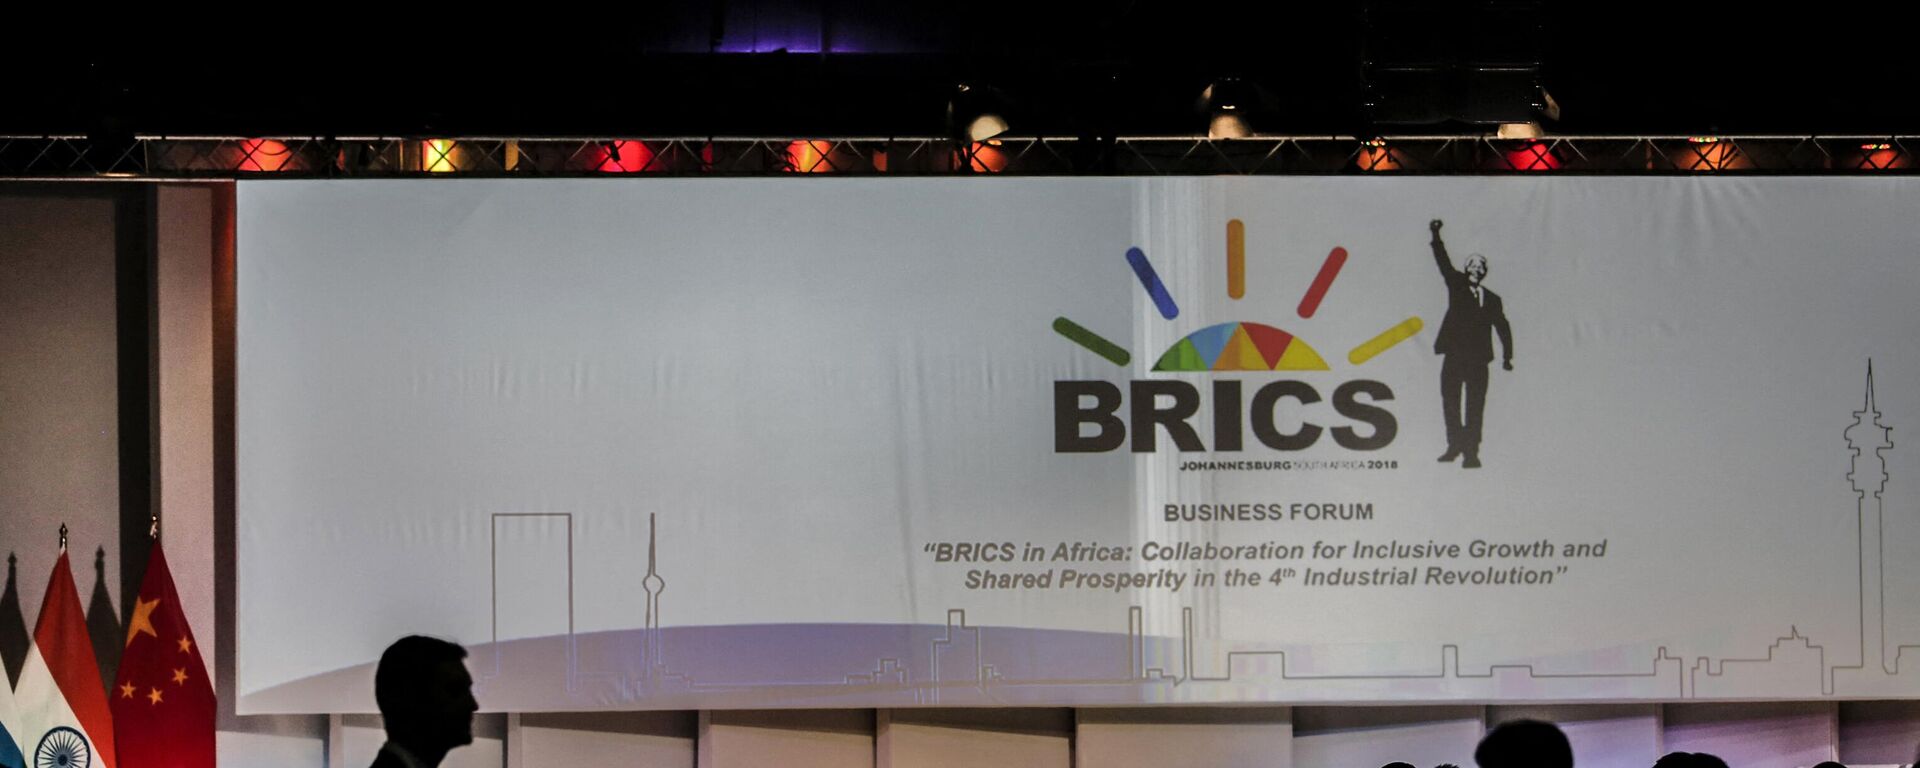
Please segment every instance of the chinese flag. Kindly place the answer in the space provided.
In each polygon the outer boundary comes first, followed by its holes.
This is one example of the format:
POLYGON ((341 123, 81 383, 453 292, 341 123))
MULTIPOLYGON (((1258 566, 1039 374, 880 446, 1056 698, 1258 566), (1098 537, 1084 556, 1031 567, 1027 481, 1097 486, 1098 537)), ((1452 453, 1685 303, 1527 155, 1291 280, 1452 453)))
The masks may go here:
POLYGON ((215 695, 199 651, 182 610, 160 543, 155 539, 141 588, 127 630, 127 637, 114 688, 109 693, 114 726, 114 741, 120 765, 144 768, 212 768, 215 764, 215 695))

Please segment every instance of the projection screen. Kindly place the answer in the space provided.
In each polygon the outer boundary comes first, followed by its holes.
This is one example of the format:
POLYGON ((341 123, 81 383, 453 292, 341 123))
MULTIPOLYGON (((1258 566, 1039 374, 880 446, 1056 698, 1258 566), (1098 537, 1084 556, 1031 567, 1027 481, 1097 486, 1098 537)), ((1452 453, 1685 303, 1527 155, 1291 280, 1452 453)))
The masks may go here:
POLYGON ((371 665, 397 636, 423 632, 463 642, 487 710, 1861 698, 1920 697, 1920 468, 1901 431, 1920 426, 1919 183, 1908 178, 1250 178, 243 181, 238 192, 237 524, 240 712, 372 712, 371 665))

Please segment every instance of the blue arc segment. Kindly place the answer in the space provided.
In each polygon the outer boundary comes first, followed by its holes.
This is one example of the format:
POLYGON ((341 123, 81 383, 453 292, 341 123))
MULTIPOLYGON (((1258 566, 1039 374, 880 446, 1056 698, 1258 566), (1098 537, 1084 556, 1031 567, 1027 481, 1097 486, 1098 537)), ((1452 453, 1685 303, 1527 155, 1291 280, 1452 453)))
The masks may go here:
POLYGON ((1164 319, 1174 319, 1179 313, 1178 307, 1148 260, 1146 254, 1138 247, 1128 248, 1126 258, 1144 288, 1164 319))
POLYGON ((1208 327, 1194 332, 1188 336, 1204 364, 1210 368, 1214 366, 1223 350, 1239 326, 1238 322, 1229 322, 1208 327))

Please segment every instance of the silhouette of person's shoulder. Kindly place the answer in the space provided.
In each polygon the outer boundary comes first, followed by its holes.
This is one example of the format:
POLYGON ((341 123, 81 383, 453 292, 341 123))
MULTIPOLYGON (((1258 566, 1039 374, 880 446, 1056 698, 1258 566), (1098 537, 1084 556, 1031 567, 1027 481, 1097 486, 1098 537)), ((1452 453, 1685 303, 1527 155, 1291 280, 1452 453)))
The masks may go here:
POLYGON ((369 768, 408 768, 400 759, 389 752, 383 750, 379 752, 369 768))

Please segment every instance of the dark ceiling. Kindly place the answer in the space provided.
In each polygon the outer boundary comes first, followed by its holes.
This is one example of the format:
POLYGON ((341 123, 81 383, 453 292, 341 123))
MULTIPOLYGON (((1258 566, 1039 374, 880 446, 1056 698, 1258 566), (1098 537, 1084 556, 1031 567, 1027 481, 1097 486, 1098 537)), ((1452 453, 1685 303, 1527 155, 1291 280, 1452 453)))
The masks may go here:
POLYGON ((1561 134, 1890 134, 1920 132, 1910 14, 1868 5, 1762 11, 1760 4, 1562 3, 1504 0, 1233 5, 1149 0, 962 7, 868 0, 671 0, 584 12, 416 10, 249 24, 233 19, 189 37, 0 51, 8 78, 0 134, 599 136, 922 136, 947 132, 946 103, 956 82, 987 84, 1005 93, 1014 133, 1024 135, 1190 135, 1206 131, 1195 101, 1206 84, 1227 75, 1257 84, 1272 97, 1254 127, 1264 133, 1299 135, 1486 131, 1461 121, 1398 125, 1383 119, 1439 88, 1381 91, 1384 70, 1411 67, 1471 100, 1473 73, 1492 67, 1528 69, 1565 110, 1547 129, 1561 134))

